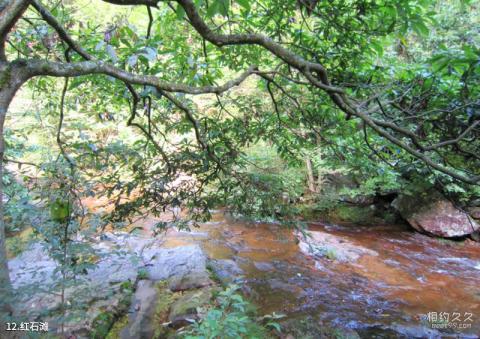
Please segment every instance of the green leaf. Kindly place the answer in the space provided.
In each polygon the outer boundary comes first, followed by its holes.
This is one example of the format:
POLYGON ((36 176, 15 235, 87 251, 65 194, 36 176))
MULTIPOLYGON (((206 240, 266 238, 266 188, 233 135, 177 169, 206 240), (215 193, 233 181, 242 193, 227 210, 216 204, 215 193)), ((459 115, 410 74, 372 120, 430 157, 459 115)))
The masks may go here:
POLYGON ((207 10, 207 15, 208 17, 212 17, 217 14, 220 14, 224 16, 227 16, 230 8, 230 0, 214 0, 207 10))
POLYGON ((63 222, 69 217, 70 213, 70 206, 68 202, 62 201, 58 199, 50 205, 50 211, 51 219, 58 222, 63 222))
POLYGON ((251 10, 250 0, 236 0, 238 4, 242 7, 248 12, 251 10))
POLYGON ((230 0, 219 0, 220 3, 219 8, 219 13, 224 16, 228 16, 228 14, 230 7, 230 0))
POLYGON ((429 34, 429 30, 428 28, 423 21, 419 20, 414 22, 413 21, 412 26, 413 30, 419 35, 423 37, 427 37, 429 34))
POLYGON ((381 44, 377 41, 370 41, 370 46, 376 53, 380 58, 383 54, 383 48, 381 44))
POLYGON ((182 6, 178 5, 176 9, 176 17, 178 20, 182 20, 185 16, 186 13, 185 12, 184 8, 182 6))

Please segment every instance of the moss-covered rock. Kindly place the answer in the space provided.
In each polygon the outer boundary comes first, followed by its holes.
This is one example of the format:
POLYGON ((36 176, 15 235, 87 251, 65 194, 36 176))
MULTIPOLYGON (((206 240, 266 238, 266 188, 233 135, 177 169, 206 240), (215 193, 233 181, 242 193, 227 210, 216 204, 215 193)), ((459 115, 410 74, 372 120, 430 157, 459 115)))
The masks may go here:
POLYGON ((181 296, 181 292, 172 292, 168 287, 168 282, 162 281, 156 284, 156 288, 158 292, 156 305, 154 317, 156 326, 155 326, 153 339, 167 338, 173 334, 171 328, 163 324, 168 323, 169 312, 172 304, 181 296))
POLYGON ((100 313, 95 319, 93 322, 93 327, 92 331, 90 335, 90 338, 95 339, 101 339, 106 338, 111 328, 115 321, 115 315, 109 312, 103 312, 105 313, 100 313))
POLYGON ((177 300, 173 304, 170 311, 169 318, 172 327, 176 328, 184 326, 190 324, 192 320, 198 320, 198 309, 203 306, 209 303, 212 295, 212 288, 205 288, 198 290, 190 291, 186 292, 177 300))
POLYGON ((370 224, 378 220, 375 215, 375 208, 372 206, 361 206, 345 204, 340 204, 328 213, 329 218, 336 221, 349 222, 357 224, 370 224))
POLYGON ((114 323, 106 337, 106 339, 116 339, 120 338, 120 334, 123 329, 127 326, 128 322, 128 315, 125 315, 121 317, 114 323))

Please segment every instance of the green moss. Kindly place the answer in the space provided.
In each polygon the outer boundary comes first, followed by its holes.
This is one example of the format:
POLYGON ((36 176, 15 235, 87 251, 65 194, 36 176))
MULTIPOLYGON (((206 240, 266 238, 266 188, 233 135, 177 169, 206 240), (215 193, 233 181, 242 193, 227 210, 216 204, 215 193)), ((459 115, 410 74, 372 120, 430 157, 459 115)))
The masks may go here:
POLYGON ((147 270, 144 268, 140 268, 138 271, 138 278, 139 280, 143 280, 148 278, 148 270, 147 270))
POLYGON ((11 258, 15 257, 23 252, 28 246, 32 240, 33 232, 32 228, 27 228, 14 236, 6 238, 7 258, 11 258))
POLYGON ((133 294, 136 286, 130 281, 128 280, 120 284, 120 289, 118 293, 122 293, 122 297, 119 302, 118 306, 114 312, 108 312, 106 311, 98 315, 93 322, 93 330, 90 335, 90 338, 94 339, 107 338, 119 338, 119 336, 114 336, 119 333, 128 322, 128 317, 127 312, 131 304, 133 294))
POLYGON ((170 308, 173 303, 181 294, 172 292, 168 287, 168 281, 162 281, 158 283, 157 282, 156 286, 158 293, 158 297, 154 315, 155 323, 159 325, 155 328, 154 338, 164 338, 168 337, 170 330, 167 326, 162 326, 162 324, 167 322, 170 308))
POLYGON ((178 315, 195 314, 197 309, 198 308, 208 304, 211 298, 211 290, 207 288, 203 289, 190 291, 185 292, 178 301, 174 303, 171 308, 171 313, 174 317, 178 315))
POLYGON ((123 291, 129 292, 133 292, 134 290, 134 284, 129 280, 126 281, 121 283, 120 286, 120 291, 125 292, 123 291))
POLYGON ((93 323, 93 330, 90 336, 93 339, 101 339, 105 338, 108 334, 115 320, 115 316, 111 313, 109 312, 106 312, 99 314, 95 319, 93 323))
POLYGON ((116 339, 120 338, 120 334, 123 329, 127 326, 129 320, 128 315, 124 315, 118 320, 114 323, 106 337, 106 339, 116 339))
POLYGON ((367 224, 371 223, 375 220, 374 211, 368 207, 346 205, 342 204, 343 205, 339 205, 329 212, 329 217, 335 220, 343 221, 361 224, 367 224))

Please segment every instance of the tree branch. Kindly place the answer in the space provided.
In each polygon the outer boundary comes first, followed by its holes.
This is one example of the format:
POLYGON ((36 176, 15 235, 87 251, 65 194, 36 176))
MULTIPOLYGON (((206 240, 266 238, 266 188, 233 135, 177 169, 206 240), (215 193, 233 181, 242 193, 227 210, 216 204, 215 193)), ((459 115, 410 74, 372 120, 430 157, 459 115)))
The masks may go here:
POLYGON ((0 3, 0 60, 6 61, 5 48, 5 43, 9 32, 23 13, 29 4, 29 0, 1 0, 0 3))
POLYGON ((195 95, 212 93, 215 94, 221 94, 240 84, 256 71, 256 67, 252 66, 238 77, 219 86, 212 86, 194 87, 183 84, 168 82, 154 76, 133 74, 122 70, 102 61, 88 61, 72 63, 55 62, 51 61, 35 59, 19 59, 11 63, 23 68, 27 71, 30 78, 35 76, 74 77, 97 74, 102 74, 111 76, 115 78, 131 84, 152 86, 168 92, 175 92, 195 95))

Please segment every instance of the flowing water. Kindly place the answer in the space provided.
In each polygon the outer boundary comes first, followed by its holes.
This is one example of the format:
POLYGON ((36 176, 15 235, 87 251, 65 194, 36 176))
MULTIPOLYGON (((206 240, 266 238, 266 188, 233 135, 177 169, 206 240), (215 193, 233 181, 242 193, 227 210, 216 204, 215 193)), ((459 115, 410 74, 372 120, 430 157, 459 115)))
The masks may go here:
POLYGON ((293 231, 273 224, 248 223, 229 219, 220 213, 216 213, 212 221, 202 225, 192 233, 169 230, 164 236, 164 246, 174 247, 198 242, 212 259, 234 259, 245 272, 243 288, 251 297, 262 313, 284 313, 289 318, 305 318, 328 326, 353 329, 364 338, 427 337, 478 338, 480 331, 480 248, 479 243, 443 241, 413 232, 404 226, 381 225, 372 227, 329 225, 311 222, 308 229, 322 236, 333 236, 340 245, 353 246, 364 250, 357 260, 347 261, 336 260, 334 255, 312 257, 301 251, 293 231))
MULTIPOLYGON (((232 219, 220 212, 215 212, 211 221, 203 224, 189 232, 170 230, 161 235, 165 247, 183 246, 194 243, 200 244, 211 259, 232 259, 245 271, 242 288, 258 307, 261 314, 274 313, 286 314, 287 319, 305 319, 309 322, 331 327, 353 329, 363 338, 480 338, 480 244, 472 241, 455 242, 433 238, 418 233, 403 225, 379 225, 375 226, 337 225, 314 222, 308 223, 308 230, 315 235, 312 239, 323 239, 334 244, 339 252, 344 248, 352 248, 359 253, 354 260, 337 260, 336 255, 315 256, 304 254, 294 231, 273 224, 249 223, 232 219)), ((149 237, 157 219, 148 218, 137 223, 149 237)))

